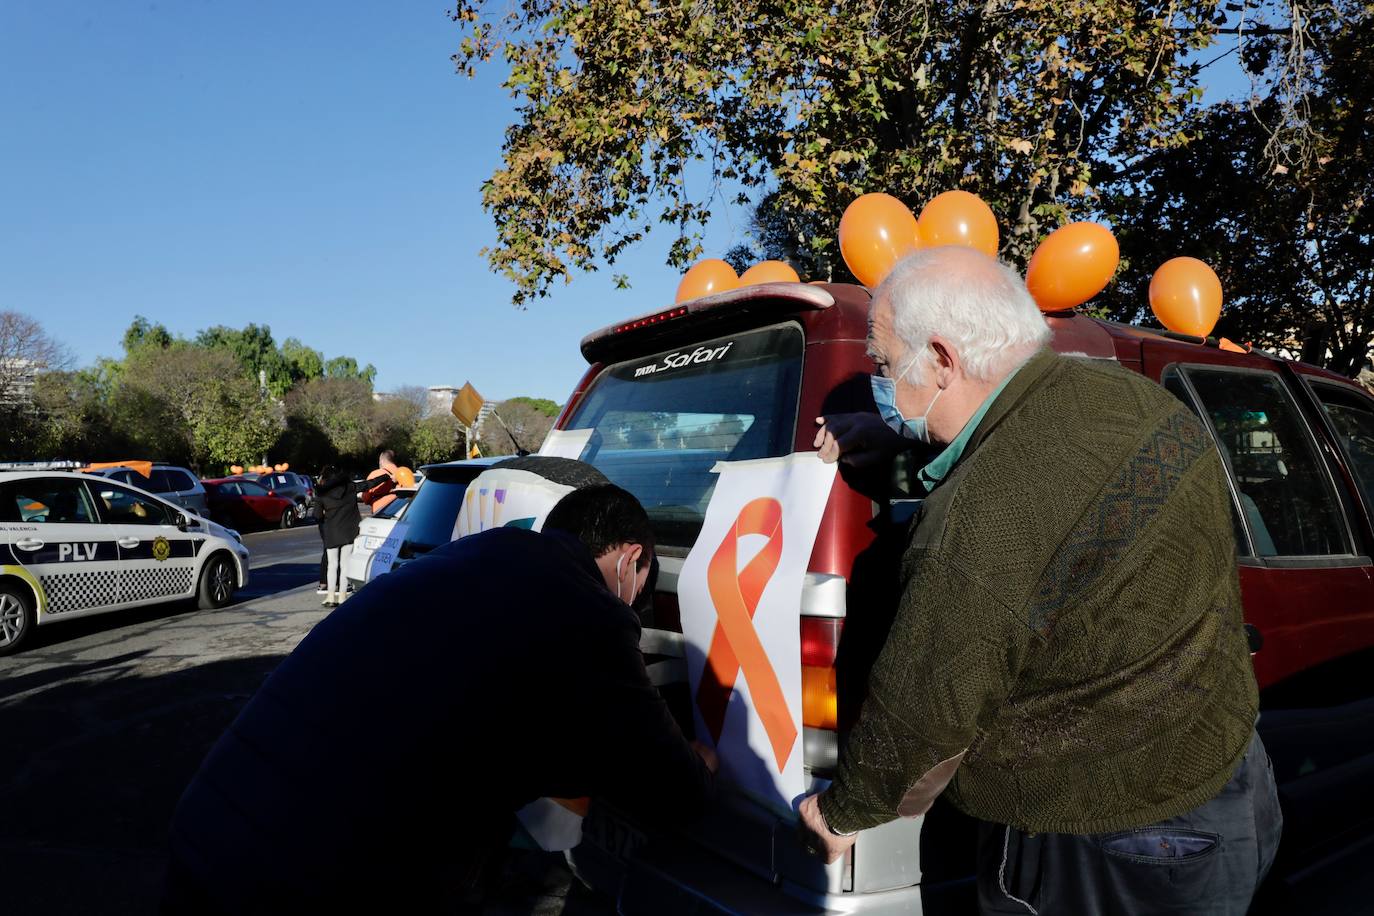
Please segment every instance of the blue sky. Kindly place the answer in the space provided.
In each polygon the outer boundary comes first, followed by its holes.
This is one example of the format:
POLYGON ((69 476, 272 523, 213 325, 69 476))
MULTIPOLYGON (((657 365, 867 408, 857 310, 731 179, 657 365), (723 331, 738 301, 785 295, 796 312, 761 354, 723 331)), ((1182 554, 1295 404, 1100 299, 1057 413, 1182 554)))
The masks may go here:
MULTIPOLYGON (((510 306, 511 284, 491 273, 477 251, 494 240, 493 223, 480 207, 479 185, 498 163, 502 130, 514 116, 497 67, 481 70, 474 81, 455 75, 449 57, 459 40, 442 0, 353 3, 180 0, 136 4, 68 0, 0 4, 0 307, 33 315, 83 363, 118 352, 121 332, 138 313, 185 335, 212 324, 267 323, 278 341, 295 335, 328 355, 349 354, 378 366, 378 388, 471 382, 488 397, 537 396, 562 400, 585 368, 576 343, 590 329, 670 303, 680 276, 662 263, 672 235, 659 228, 615 266, 631 275, 633 291, 614 291, 610 269, 583 276, 521 312, 510 306)), ((743 236, 741 213, 712 225, 707 252, 718 255, 743 236)))

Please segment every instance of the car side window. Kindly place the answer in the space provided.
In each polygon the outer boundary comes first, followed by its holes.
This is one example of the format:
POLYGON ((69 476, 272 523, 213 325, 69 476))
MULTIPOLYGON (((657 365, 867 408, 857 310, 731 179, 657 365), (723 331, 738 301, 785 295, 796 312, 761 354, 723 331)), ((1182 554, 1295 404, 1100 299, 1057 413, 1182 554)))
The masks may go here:
POLYGON ((89 496, 82 481, 62 478, 37 478, 8 482, 0 486, 0 521, 45 524, 88 524, 98 522, 89 496))
POLYGON ((268 491, 258 483, 249 481, 242 481, 237 484, 239 492, 246 496, 268 496, 268 491))
MULTIPOLYGON (((1168 391, 1181 401, 1206 425, 1206 419, 1202 415, 1201 410, 1176 367, 1168 367, 1162 377, 1162 384, 1168 391)), ((1254 552, 1251 547, 1250 540, 1241 521, 1239 504, 1242 500, 1232 481, 1231 513, 1238 554, 1244 556, 1253 556, 1254 552)))
POLYGON ((103 504, 105 519, 114 524, 163 525, 172 524, 171 514, 164 505, 122 487, 108 486, 96 486, 96 493, 103 504))
POLYGON ((1313 388, 1336 433, 1336 437, 1368 506, 1374 510, 1374 399, 1334 385, 1314 384, 1313 388))
POLYGON ((158 493, 173 492, 183 488, 179 472, 162 469, 153 470, 149 483, 144 488, 151 492, 158 493))
POLYGON ((1235 482, 1242 511, 1250 531, 1255 553, 1263 557, 1348 555, 1351 551, 1344 522, 1314 440, 1282 380, 1274 373, 1262 371, 1238 371, 1191 366, 1186 369, 1187 378, 1204 405, 1235 482))

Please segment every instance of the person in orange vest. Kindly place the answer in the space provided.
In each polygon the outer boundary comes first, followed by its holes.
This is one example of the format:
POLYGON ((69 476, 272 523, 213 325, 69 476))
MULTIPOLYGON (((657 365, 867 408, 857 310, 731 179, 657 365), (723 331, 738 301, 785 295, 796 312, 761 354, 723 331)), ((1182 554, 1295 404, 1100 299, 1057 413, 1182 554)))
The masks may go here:
POLYGON ((392 491, 396 484, 398 467, 395 463, 395 454, 393 450, 387 449, 379 453, 378 468, 368 474, 367 480, 379 479, 376 487, 363 493, 362 501, 371 507, 372 511, 376 513, 395 500, 396 496, 392 491), (385 481, 378 478, 387 477, 385 481))

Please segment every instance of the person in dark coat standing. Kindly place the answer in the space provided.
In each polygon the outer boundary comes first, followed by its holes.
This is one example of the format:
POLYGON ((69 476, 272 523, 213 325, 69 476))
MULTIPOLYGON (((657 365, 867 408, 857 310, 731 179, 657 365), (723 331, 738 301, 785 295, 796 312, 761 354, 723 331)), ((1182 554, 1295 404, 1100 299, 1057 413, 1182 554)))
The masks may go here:
POLYGON ((358 535, 361 521, 357 498, 360 493, 378 486, 382 482, 376 479, 358 482, 333 467, 327 467, 322 473, 316 492, 315 502, 322 517, 321 528, 327 560, 325 595, 322 604, 327 607, 336 607, 346 598, 345 570, 354 541, 358 535))
POLYGON ((514 813, 538 798, 603 797, 646 819, 686 818, 701 810, 713 791, 714 754, 686 740, 646 673, 634 600, 647 587, 654 547, 647 515, 632 494, 608 484, 573 490, 549 512, 542 532, 501 527, 452 542, 372 582, 313 629, 264 684, 208 755, 177 807, 170 830, 172 855, 163 913, 450 912, 461 898, 472 863, 512 834, 514 813))

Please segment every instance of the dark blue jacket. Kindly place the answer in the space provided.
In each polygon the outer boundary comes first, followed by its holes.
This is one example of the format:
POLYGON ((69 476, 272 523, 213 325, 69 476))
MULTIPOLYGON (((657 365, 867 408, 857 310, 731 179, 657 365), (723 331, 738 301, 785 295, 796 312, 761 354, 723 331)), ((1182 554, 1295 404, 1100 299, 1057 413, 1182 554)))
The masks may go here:
POLYGON ((498 529, 453 542, 371 583, 318 624, 262 686, 209 754, 179 803, 171 829, 173 854, 227 912, 318 912, 383 899, 391 912, 414 912, 446 896, 475 848, 501 842, 516 810, 537 797, 601 796, 644 814, 678 817, 698 809, 711 790, 711 776, 690 748, 649 679, 638 647, 639 623, 633 611, 608 591, 585 546, 561 534, 498 529))

